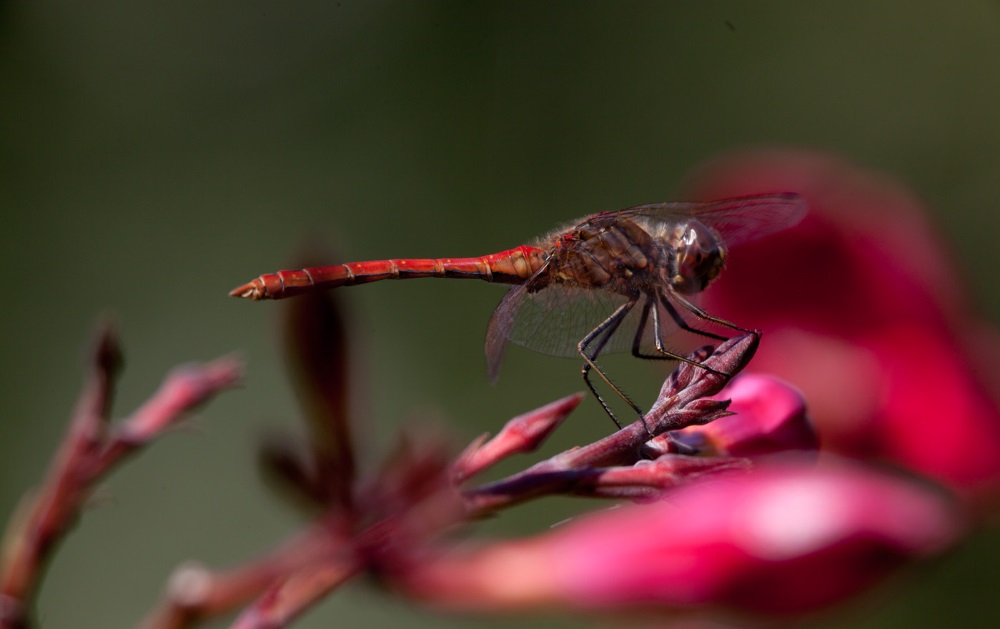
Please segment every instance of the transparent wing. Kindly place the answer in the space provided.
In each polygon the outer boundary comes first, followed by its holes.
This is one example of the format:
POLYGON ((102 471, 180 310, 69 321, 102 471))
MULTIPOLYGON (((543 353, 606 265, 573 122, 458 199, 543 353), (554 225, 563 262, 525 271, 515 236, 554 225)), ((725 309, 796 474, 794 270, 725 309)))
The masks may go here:
POLYGON ((646 204, 625 209, 616 213, 624 217, 641 217, 673 223, 693 218, 715 229, 722 237, 727 246, 733 246, 760 238, 793 226, 803 218, 807 209, 804 199, 793 193, 738 197, 704 203, 690 202, 673 202, 646 204))
MULTIPOLYGON (((577 344, 608 318, 614 311, 628 301, 627 297, 611 292, 554 284, 533 293, 526 283, 510 289, 494 312, 488 327, 485 349, 491 381, 496 381, 507 341, 538 352, 559 357, 573 357, 578 355, 577 344)), ((600 353, 631 351, 640 325, 639 348, 645 354, 656 353, 651 313, 642 316, 650 297, 643 295, 610 336, 600 353)), ((671 317, 657 301, 655 306, 660 310, 661 332, 664 338, 677 328, 671 317)), ((596 338, 590 348, 600 341, 596 338)))

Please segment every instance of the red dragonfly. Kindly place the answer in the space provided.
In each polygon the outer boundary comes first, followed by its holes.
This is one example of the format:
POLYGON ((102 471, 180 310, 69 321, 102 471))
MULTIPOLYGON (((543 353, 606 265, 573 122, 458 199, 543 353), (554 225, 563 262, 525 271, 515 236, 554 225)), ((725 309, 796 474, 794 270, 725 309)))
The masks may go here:
POLYGON ((396 259, 350 263, 265 274, 231 291, 232 296, 256 300, 285 298, 317 290, 389 279, 429 277, 471 278, 512 285, 490 318, 485 345, 491 381, 496 381, 507 341, 547 354, 583 358, 582 375, 588 387, 618 427, 622 426, 589 378, 593 371, 643 419, 643 412, 595 363, 601 353, 629 350, 638 358, 692 361, 666 348, 666 333, 676 328, 721 341, 728 337, 692 326, 682 315, 683 310, 703 321, 739 332, 751 332, 708 313, 692 302, 722 271, 730 247, 774 233, 797 223, 805 215, 806 204, 798 195, 787 193, 732 198, 707 203, 685 202, 655 203, 595 214, 558 229, 531 245, 523 245, 495 254, 472 258, 396 259))

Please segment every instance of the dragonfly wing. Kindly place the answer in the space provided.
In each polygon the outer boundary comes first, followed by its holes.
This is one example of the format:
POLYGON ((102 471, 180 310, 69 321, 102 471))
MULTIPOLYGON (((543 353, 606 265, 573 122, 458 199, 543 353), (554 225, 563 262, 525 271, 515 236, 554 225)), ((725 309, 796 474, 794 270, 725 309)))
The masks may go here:
POLYGON ((758 239, 793 226, 805 216, 807 208, 804 198, 792 193, 785 193, 731 198, 705 203, 690 202, 658 203, 637 206, 620 211, 621 216, 632 217, 638 216, 673 223, 693 218, 715 229, 722 237, 728 247, 758 239))
POLYGON ((514 319, 527 293, 526 285, 522 284, 513 286, 505 295, 491 316, 488 326, 484 350, 487 360, 489 380, 493 383, 497 382, 504 352, 514 319))
MULTIPOLYGON (((579 355, 577 347, 582 339, 610 316, 614 311, 629 299, 625 296, 610 292, 569 286, 561 284, 552 284, 540 290, 531 291, 530 282, 510 289, 494 312, 489 324, 485 348, 491 381, 496 381, 507 341, 538 352, 559 357, 571 357, 579 355)), ((641 318, 641 306, 631 310, 607 341, 601 353, 630 350, 641 318)))

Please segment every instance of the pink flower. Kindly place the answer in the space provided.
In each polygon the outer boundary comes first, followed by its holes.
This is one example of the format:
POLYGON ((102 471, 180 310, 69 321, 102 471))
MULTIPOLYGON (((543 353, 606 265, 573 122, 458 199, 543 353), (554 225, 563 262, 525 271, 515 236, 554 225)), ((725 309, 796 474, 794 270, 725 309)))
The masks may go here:
POLYGON ((771 464, 752 475, 736 474, 684 486, 662 502, 607 511, 571 522, 554 531, 527 541, 498 543, 477 549, 460 549, 416 561, 399 579, 403 587, 416 597, 455 609, 516 609, 549 606, 608 611, 628 608, 714 606, 761 613, 795 613, 823 607, 860 591, 908 560, 943 550, 959 534, 960 524, 951 505, 940 495, 912 482, 845 464, 829 464, 816 468, 798 463, 771 464))
POLYGON ((787 150, 742 152, 709 162, 694 174, 692 187, 695 197, 712 198, 779 190, 795 191, 806 197, 811 213, 797 227, 731 252, 728 269, 706 294, 706 306, 719 315, 766 332, 752 369, 784 377, 803 390, 825 447, 853 457, 873 457, 893 461, 968 494, 991 495, 1000 487, 1000 408, 978 375, 998 373, 996 353, 973 349, 970 340, 982 347, 995 347, 997 334, 970 313, 955 270, 916 198, 896 182, 820 153, 787 150))

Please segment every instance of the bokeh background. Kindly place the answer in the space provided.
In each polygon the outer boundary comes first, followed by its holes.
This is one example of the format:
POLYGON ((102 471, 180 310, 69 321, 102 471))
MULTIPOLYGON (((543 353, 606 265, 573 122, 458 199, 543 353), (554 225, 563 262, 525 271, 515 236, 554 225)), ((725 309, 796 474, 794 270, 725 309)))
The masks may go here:
MULTIPOLYGON (((927 202, 985 318, 1000 322, 1000 294, 995 290, 1000 232, 1000 3, 891 1, 822 3, 717 1, 696 3, 466 2, 0 2, 0 265, 3 275, 0 339, 0 516, 7 517, 20 494, 41 476, 81 385, 82 356, 96 321, 109 314, 119 323, 128 360, 114 414, 124 416, 155 389, 165 371, 177 363, 237 352, 248 362, 246 386, 200 410, 192 430, 167 438, 111 477, 99 505, 89 511, 53 562, 38 605, 43 626, 130 627, 155 602, 172 567, 189 557, 222 567, 259 552, 293 531, 302 520, 268 491, 255 469, 255 444, 268 430, 297 430, 298 410, 288 382, 278 333, 283 304, 234 301, 225 292, 260 273, 286 267, 307 246, 343 259, 476 255, 517 245, 579 215, 675 197, 689 169, 721 151, 751 145, 792 145, 826 150, 898 177, 927 202)), ((518 413, 581 388, 576 363, 512 349, 499 387, 487 384, 481 346, 487 318, 504 291, 486 283, 425 280, 350 288, 340 295, 352 318, 355 412, 373 461, 404 421, 438 422, 464 440, 518 413)), ((898 579, 844 610, 816 621, 823 626, 989 626, 999 615, 1000 535, 986 531, 944 559, 898 579)), ((504 626, 512 621, 442 616, 415 609, 358 582, 329 599, 298 626, 504 626)), ((581 506, 557 501, 518 510, 482 528, 484 535, 513 535, 542 530, 581 506)), ((597 405, 587 400, 547 451, 603 435, 610 427, 597 405)), ((647 405, 663 373, 637 361, 610 362, 617 377, 647 405)), ((583 621, 551 617, 524 621, 529 626, 583 621)))

